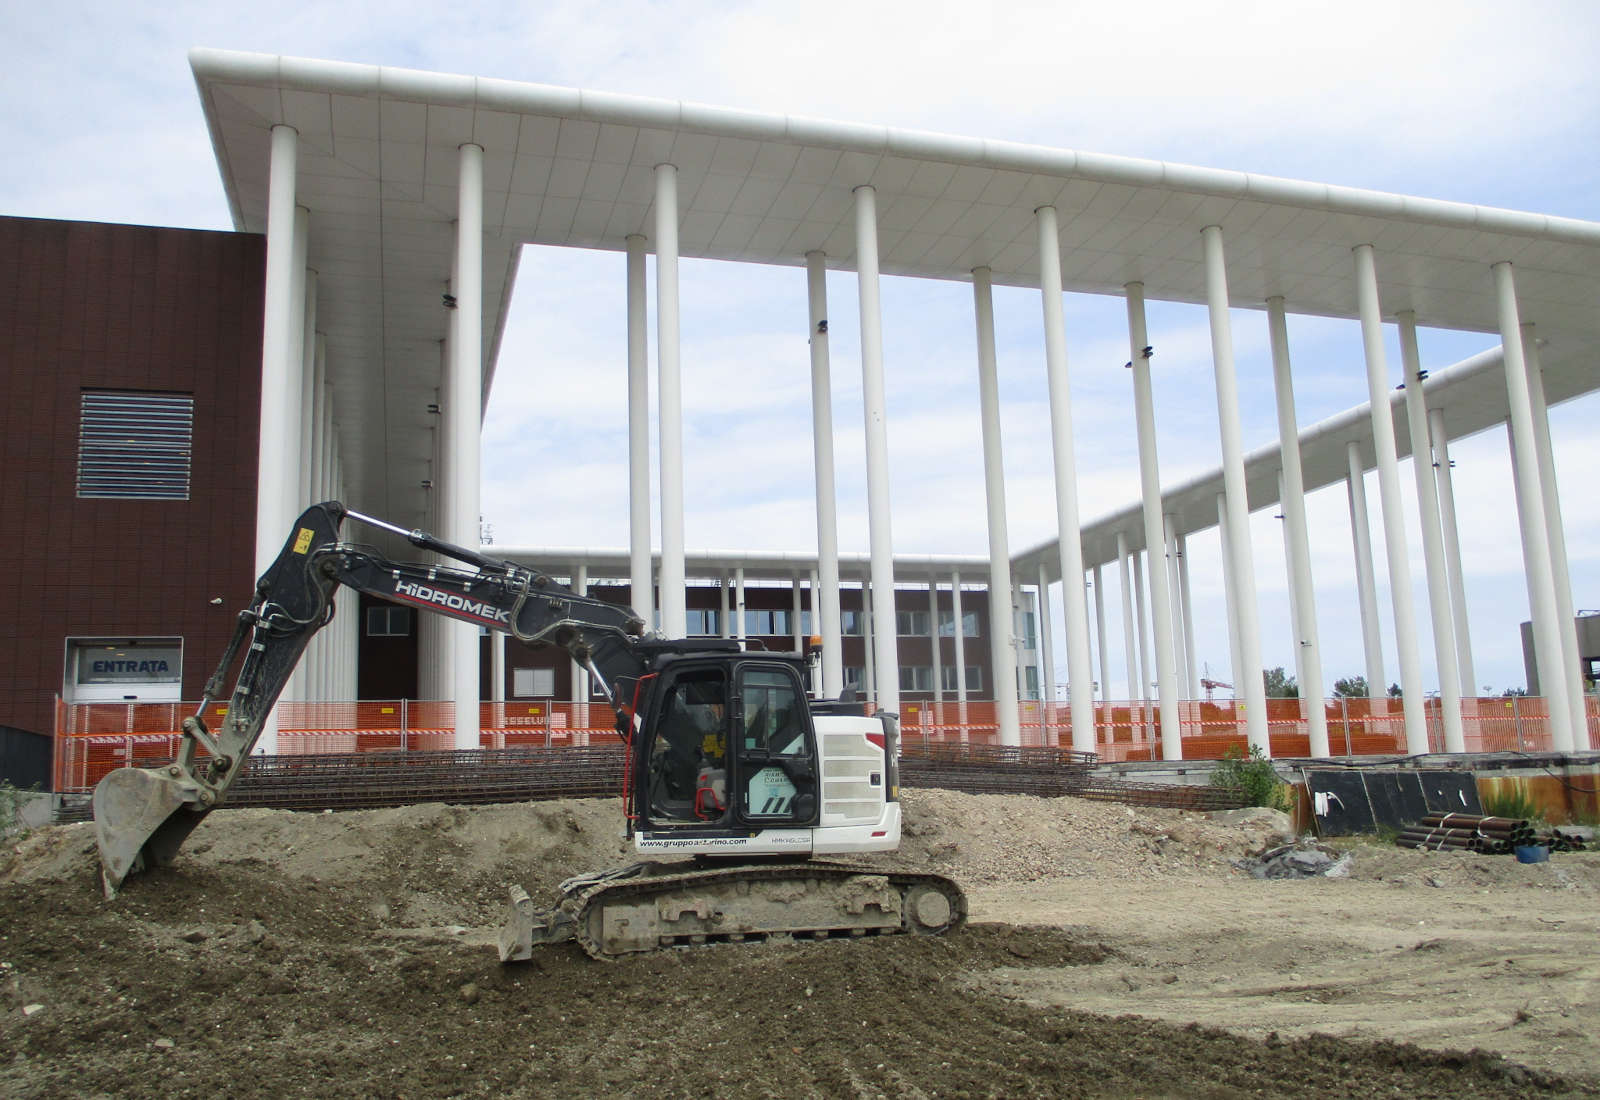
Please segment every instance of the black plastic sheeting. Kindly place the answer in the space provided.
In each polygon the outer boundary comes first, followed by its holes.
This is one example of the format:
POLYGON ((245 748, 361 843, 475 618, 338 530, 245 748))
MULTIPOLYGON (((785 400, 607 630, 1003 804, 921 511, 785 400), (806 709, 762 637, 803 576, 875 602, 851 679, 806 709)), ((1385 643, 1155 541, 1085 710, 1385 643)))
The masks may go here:
POLYGON ((1436 770, 1386 769, 1308 769, 1305 773, 1319 836, 1337 836, 1376 831, 1381 826, 1400 828, 1416 823, 1428 812, 1483 813, 1473 772, 1436 770))
POLYGON ((20 789, 36 788, 41 791, 51 790, 52 741, 49 737, 10 726, 0 726, 0 780, 20 789))

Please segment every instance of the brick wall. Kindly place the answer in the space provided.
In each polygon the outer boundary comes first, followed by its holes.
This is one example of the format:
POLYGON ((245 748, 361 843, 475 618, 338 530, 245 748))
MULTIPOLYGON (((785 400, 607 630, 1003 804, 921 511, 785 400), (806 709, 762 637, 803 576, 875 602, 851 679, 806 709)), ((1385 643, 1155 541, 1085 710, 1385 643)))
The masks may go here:
POLYGON ((231 632, 237 611, 249 601, 254 577, 254 524, 265 242, 257 235, 0 217, 0 529, 7 533, 0 555, 0 723, 47 733, 52 727, 52 699, 62 688, 66 637, 181 636, 184 643, 183 697, 195 698, 231 632), (78 500, 76 490, 80 395, 84 387, 191 393, 196 403, 190 498, 186 501, 78 500))

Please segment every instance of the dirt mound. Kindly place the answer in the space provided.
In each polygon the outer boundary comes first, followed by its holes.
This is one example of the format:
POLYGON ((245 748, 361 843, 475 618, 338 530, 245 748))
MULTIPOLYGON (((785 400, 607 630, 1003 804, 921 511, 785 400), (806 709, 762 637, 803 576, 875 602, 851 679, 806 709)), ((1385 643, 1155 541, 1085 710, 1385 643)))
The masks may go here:
MULTIPOLYGON (((950 873, 973 888, 978 923, 951 937, 704 948, 601 965, 569 945, 504 968, 484 944, 501 920, 507 882, 520 881, 539 894, 569 875, 624 858, 614 800, 455 809, 439 805, 327 815, 248 810, 214 813, 189 840, 175 866, 132 879, 116 902, 101 899, 90 827, 47 828, 11 849, 0 863, 0 1050, 0 1092, 7 1096, 350 1095, 415 1096, 587 1095, 922 1096, 1600 1095, 1594 1081, 1498 1058, 1307 1035, 1236 1035, 1182 1022, 1117 1015, 1139 1008, 1135 987, 1188 988, 1165 975, 1181 972, 1141 930, 1182 914, 1161 912, 1161 901, 1230 892, 1244 910, 1258 897, 1315 898, 1233 872, 1227 861, 1269 844, 1283 824, 1272 817, 1225 820, 1072 800, 917 791, 907 797, 907 848, 894 858, 950 873), (1115 979, 1128 1006, 1089 1014, 1040 992, 1037 983, 1102 982, 1115 979), (1129 921, 1114 910, 1119 897, 1152 907, 1148 921, 1129 921), (1029 926, 1020 915, 1043 898, 1053 927, 1029 926)), ((1361 884, 1318 882, 1312 889, 1394 899, 1400 864, 1361 884)), ((1592 886, 1571 886, 1594 911, 1592 886)))

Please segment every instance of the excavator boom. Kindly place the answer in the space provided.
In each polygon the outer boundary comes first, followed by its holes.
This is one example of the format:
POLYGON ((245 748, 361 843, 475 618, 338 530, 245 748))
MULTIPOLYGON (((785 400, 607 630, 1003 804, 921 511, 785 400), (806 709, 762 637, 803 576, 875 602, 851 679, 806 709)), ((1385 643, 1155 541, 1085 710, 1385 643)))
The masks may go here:
POLYGON ((93 806, 106 893, 111 897, 130 873, 169 862, 190 832, 218 804, 241 772, 278 699, 313 636, 332 619, 335 590, 341 586, 514 635, 524 641, 562 646, 591 671, 615 704, 627 699, 644 666, 635 643, 644 626, 630 609, 576 594, 533 570, 349 511, 337 502, 323 502, 304 511, 279 556, 258 581, 251 605, 241 613, 232 640, 206 687, 197 713, 183 721, 183 738, 174 763, 160 768, 121 768, 107 775, 94 790, 93 806), (346 518, 402 535, 413 545, 471 567, 391 561, 368 547, 340 541, 340 530, 346 518), (245 652, 228 698, 226 717, 214 732, 199 717, 210 701, 223 698, 227 676, 241 650, 245 652))

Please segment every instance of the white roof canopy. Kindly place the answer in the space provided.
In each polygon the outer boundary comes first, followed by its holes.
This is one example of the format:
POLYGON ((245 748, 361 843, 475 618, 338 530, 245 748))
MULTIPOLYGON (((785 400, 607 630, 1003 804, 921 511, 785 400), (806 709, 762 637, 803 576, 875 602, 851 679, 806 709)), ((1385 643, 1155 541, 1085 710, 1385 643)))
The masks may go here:
POLYGON ((1127 281, 1143 281, 1148 298, 1203 303, 1202 227, 1223 228, 1233 304, 1249 307, 1281 294, 1291 312, 1355 317, 1352 247, 1373 244, 1385 311, 1413 310, 1422 326, 1497 332, 1489 263, 1512 260, 1525 320, 1538 322, 1551 396, 1576 392, 1555 375, 1589 375, 1587 352, 1600 327, 1600 224, 1161 162, 488 79, 255 54, 196 49, 191 59, 235 224, 241 230, 264 232, 270 127, 283 122, 299 131, 298 202, 310 210, 310 263, 319 273, 318 329, 324 332, 353 498, 403 524, 421 522, 431 440, 428 404, 436 399, 456 210, 457 147, 470 141, 485 148, 485 327, 490 333, 486 394, 522 242, 621 250, 626 236, 652 229, 653 167, 669 161, 679 169, 682 256, 799 266, 808 250, 824 250, 832 267, 854 269, 853 188, 876 187, 883 272, 960 281, 985 264, 998 284, 1037 286, 1035 208, 1049 203, 1060 215, 1064 286, 1068 291, 1119 294, 1127 281))

